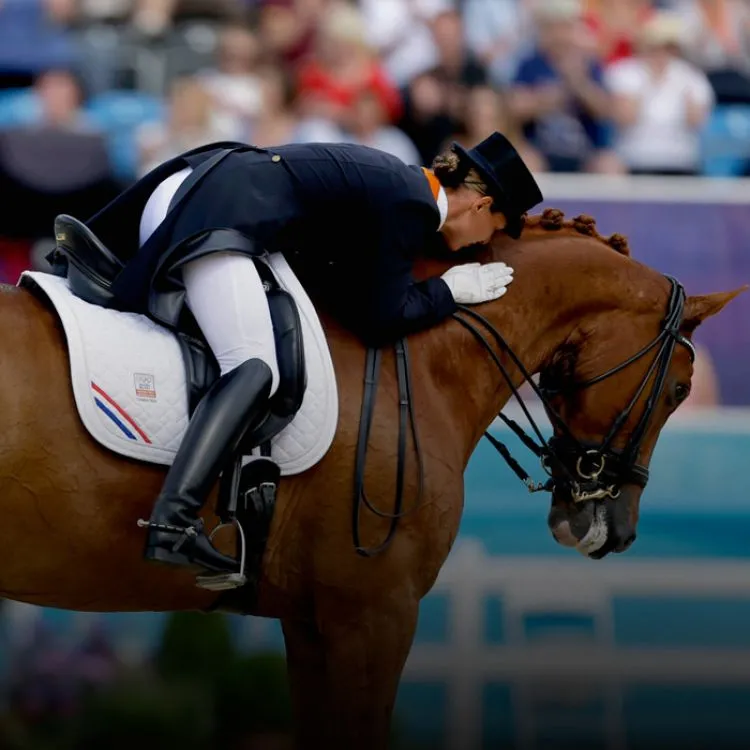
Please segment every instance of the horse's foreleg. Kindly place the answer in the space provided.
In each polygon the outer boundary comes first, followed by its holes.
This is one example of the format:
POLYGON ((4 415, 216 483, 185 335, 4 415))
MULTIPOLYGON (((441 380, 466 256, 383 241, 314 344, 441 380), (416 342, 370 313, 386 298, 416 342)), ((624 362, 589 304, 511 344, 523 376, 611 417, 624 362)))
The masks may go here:
POLYGON ((324 746, 326 731, 326 679, 324 642, 314 623, 294 620, 282 620, 282 628, 285 641, 286 658, 290 687, 295 728, 295 747, 299 750, 306 750, 324 746))
POLYGON ((330 720, 329 747, 363 750, 384 750, 388 747, 393 710, 401 674, 412 644, 417 622, 418 600, 411 595, 395 594, 391 600, 377 604, 343 609, 332 604, 328 616, 318 617, 326 648, 327 702, 326 711, 330 720))

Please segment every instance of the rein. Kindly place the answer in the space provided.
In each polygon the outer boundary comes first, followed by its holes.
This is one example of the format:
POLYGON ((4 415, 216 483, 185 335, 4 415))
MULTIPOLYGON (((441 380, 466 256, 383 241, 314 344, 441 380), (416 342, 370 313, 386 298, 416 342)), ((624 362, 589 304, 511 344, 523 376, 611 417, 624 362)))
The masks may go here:
MULTIPOLYGON (((497 415, 539 460, 549 479, 543 483, 536 483, 513 456, 507 446, 486 430, 484 435, 530 492, 568 490, 574 503, 620 496, 619 485, 632 482, 644 489, 649 479, 648 469, 637 463, 637 456, 664 385, 674 351, 678 343, 687 347, 694 362, 695 350, 691 342, 679 332, 686 296, 683 286, 670 276, 666 276, 672 286, 667 311, 658 335, 647 345, 620 364, 597 376, 572 387, 581 390, 601 382, 636 362, 658 346, 657 352, 634 396, 618 416, 600 445, 592 445, 578 440, 567 424, 552 406, 550 398, 561 392, 538 386, 527 369, 495 326, 481 314, 461 304, 453 318, 474 336, 499 370, 532 427, 538 442, 516 422, 501 412, 497 415), (509 357, 541 401, 557 432, 547 441, 523 400, 508 370, 495 350, 495 345, 509 357), (624 449, 617 453, 611 444, 627 421, 653 375, 654 383, 643 412, 624 449)), ((367 447, 375 407, 381 360, 381 349, 367 348, 364 387, 355 462, 352 531, 355 551, 362 556, 371 557, 383 552, 391 543, 400 519, 419 508, 423 494, 424 470, 418 433, 413 410, 410 364, 406 340, 401 338, 394 346, 399 395, 399 418, 395 506, 393 514, 381 511, 367 497, 364 481, 367 447), (392 521, 384 540, 376 548, 362 546, 359 527, 362 504, 374 514, 392 521), (418 492, 416 501, 409 509, 403 510, 407 422, 413 436, 418 470, 418 492)))
POLYGON ((368 348, 366 357, 364 386, 355 464, 354 495, 352 525, 353 540, 356 552, 364 557, 372 557, 385 550, 390 544, 395 534, 400 519, 415 511, 421 503, 424 483, 424 470, 420 443, 412 405, 412 392, 410 363, 406 340, 401 338, 394 346, 399 395, 399 415, 396 496, 393 514, 385 512, 375 507, 368 498, 364 486, 364 480, 367 446, 375 407, 381 360, 381 349, 368 348), (410 509, 402 511, 403 503, 407 420, 413 437, 418 470, 418 497, 410 509), (359 528, 362 503, 377 517, 390 519, 391 523, 384 541, 374 548, 362 547, 359 528))
POLYGON ((683 286, 670 276, 666 276, 671 285, 668 309, 659 334, 647 345, 620 364, 597 376, 574 386, 575 390, 581 390, 603 381, 637 361, 659 345, 658 351, 634 396, 617 418, 601 444, 592 445, 579 441, 551 404, 550 398, 560 392, 537 386, 529 372, 497 329, 482 315, 462 305, 453 317, 473 335, 491 357, 523 411, 538 439, 538 443, 516 422, 501 413, 497 415, 539 460, 550 477, 545 483, 535 483, 502 442, 486 431, 484 435, 530 492, 553 491, 558 488, 567 489, 576 503, 608 497, 615 498, 619 495, 618 485, 632 482, 645 489, 649 476, 648 469, 636 462, 649 423, 664 387, 668 370, 677 343, 687 347, 694 362, 695 352, 692 343, 679 332, 686 296, 683 286), (539 398, 558 433, 546 441, 524 402, 508 371, 481 330, 481 325, 505 354, 509 356, 523 377, 539 398), (619 453, 610 447, 637 404, 653 374, 656 378, 644 410, 624 449, 619 453), (461 317, 460 312, 477 323, 461 317), (553 469, 557 469, 558 476, 553 475, 553 469))

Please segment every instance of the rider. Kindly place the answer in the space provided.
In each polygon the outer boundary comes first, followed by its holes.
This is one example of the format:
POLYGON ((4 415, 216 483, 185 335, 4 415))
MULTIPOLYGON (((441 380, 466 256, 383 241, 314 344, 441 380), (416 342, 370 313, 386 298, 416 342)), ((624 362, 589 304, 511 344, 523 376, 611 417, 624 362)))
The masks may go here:
POLYGON ((457 265, 440 276, 416 283, 410 275, 414 257, 430 252, 436 236, 449 251, 488 241, 498 229, 518 239, 526 212, 543 200, 538 185, 512 145, 502 134, 495 133, 469 151, 456 143, 428 169, 406 165, 396 158, 365 146, 340 144, 298 144, 266 149, 235 143, 218 143, 196 149, 157 167, 86 223, 127 264, 114 283, 115 307, 146 314, 166 326, 176 327, 184 304, 188 308, 220 366, 220 376, 196 408, 154 508, 145 547, 145 559, 219 572, 238 572, 238 562, 214 549, 197 517, 227 458, 237 450, 243 436, 264 417, 266 404, 279 383, 270 315, 252 255, 282 251, 308 259, 337 281, 334 290, 340 320, 369 345, 379 346, 437 324, 455 312, 457 303, 477 304, 501 297, 512 278, 512 269, 502 263, 457 265), (225 148, 235 149, 203 173, 170 212, 170 205, 182 183, 225 148))

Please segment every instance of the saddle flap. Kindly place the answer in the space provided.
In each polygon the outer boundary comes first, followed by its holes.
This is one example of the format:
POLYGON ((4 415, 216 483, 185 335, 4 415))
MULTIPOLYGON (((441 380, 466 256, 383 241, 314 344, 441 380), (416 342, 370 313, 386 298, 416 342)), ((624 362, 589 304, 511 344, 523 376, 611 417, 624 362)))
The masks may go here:
POLYGON ((102 243, 86 225, 71 216, 62 214, 56 217, 54 225, 56 244, 56 248, 49 260, 53 267, 66 265, 66 274, 71 291, 77 296, 90 303, 106 307, 110 304, 113 296, 111 290, 112 284, 125 265, 102 243))
POLYGON ((293 416, 300 408, 306 387, 306 372, 301 320, 297 306, 292 296, 286 291, 277 287, 268 291, 267 296, 274 332, 280 380, 279 388, 271 400, 271 412, 281 417, 293 416))

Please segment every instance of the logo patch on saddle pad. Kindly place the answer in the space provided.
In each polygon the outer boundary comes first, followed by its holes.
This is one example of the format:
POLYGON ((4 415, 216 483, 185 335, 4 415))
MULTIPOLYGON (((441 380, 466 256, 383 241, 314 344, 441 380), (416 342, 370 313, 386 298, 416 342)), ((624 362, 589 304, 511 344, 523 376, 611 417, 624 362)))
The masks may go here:
MULTIPOLYGON (((187 385, 183 357, 176 336, 144 315, 123 312, 93 305, 72 294, 65 279, 49 273, 23 272, 18 286, 31 287, 44 293, 60 318, 68 345, 72 387, 81 422, 96 441, 118 454, 151 463, 171 465, 189 421, 187 385)), ((295 299, 301 319, 307 377, 307 387, 299 410, 291 423, 271 440, 271 459, 280 467, 282 477, 297 474, 310 468, 323 458, 333 441, 338 421, 338 397, 335 373, 325 334, 312 302, 281 254, 272 254, 266 261, 279 283, 295 299)))
POLYGON ((135 373, 134 376, 135 392, 136 398, 141 399, 156 401, 157 397, 155 385, 155 379, 152 374, 142 373, 135 373))

